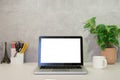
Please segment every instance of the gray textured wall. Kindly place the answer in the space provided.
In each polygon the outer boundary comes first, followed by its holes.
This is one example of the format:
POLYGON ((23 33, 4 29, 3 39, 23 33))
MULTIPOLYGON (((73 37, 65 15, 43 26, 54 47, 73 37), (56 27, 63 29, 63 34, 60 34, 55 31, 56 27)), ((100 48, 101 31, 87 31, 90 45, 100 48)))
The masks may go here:
MULTIPOLYGON (((88 31, 84 30, 83 25, 84 21, 92 17, 92 16, 96 16, 97 18, 97 23, 115 24, 120 25, 120 1, 118 0, 0 0, 0 42, 2 42, 6 41, 9 43, 12 41, 16 41, 21 40, 27 42, 29 42, 29 47, 25 55, 25 61, 28 62, 35 62, 37 61, 38 47, 38 37, 41 35, 68 35, 77 36, 82 35, 84 38, 84 53, 85 61, 91 61, 92 56, 95 55, 100 55, 100 49, 97 45, 95 41, 94 36, 89 34, 88 31)), ((1 60, 3 50, 4 49, 0 48, 0 58, 1 60)))

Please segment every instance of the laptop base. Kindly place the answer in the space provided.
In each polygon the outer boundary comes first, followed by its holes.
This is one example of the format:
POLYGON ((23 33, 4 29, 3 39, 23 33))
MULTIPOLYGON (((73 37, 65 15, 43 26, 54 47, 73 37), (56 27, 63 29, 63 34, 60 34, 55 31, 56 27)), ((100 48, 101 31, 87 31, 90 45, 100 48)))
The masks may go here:
POLYGON ((38 67, 37 67, 34 72, 35 75, 86 75, 88 73, 87 69, 83 67, 80 69, 41 69, 38 67))

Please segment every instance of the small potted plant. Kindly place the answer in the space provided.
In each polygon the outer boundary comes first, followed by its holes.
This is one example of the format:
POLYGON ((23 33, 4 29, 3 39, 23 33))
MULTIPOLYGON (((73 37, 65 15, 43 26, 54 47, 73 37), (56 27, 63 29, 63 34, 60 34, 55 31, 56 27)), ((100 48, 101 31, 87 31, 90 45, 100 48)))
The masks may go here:
POLYGON ((119 45, 118 37, 120 36, 120 28, 116 25, 112 25, 100 24, 96 25, 96 17, 92 17, 91 19, 87 20, 84 26, 84 28, 89 29, 89 30, 91 34, 95 34, 95 35, 97 39, 97 41, 96 39, 97 43, 100 47, 102 51, 101 52, 102 55, 106 57, 108 64, 112 64, 116 62, 117 60, 117 48, 119 45))

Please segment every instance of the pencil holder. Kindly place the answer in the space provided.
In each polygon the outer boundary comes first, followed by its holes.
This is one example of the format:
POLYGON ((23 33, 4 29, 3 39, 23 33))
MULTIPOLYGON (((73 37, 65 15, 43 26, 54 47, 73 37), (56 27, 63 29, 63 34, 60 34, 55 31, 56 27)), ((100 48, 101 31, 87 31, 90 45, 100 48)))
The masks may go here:
POLYGON ((17 54, 15 57, 11 57, 11 64, 23 64, 24 62, 24 54, 22 53, 17 53, 17 54))

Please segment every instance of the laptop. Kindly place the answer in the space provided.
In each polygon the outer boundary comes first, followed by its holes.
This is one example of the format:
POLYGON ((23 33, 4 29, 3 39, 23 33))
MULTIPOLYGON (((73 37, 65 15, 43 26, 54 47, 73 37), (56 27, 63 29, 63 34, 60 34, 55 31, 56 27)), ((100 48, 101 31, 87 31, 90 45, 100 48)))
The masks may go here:
POLYGON ((82 36, 40 36, 39 39, 38 56, 38 67, 35 69, 34 74, 41 75, 47 75, 51 74, 56 75, 62 75, 60 74, 64 75, 66 74, 68 75, 72 75, 87 74, 88 72, 86 68, 84 67, 83 56, 83 40, 82 36))

